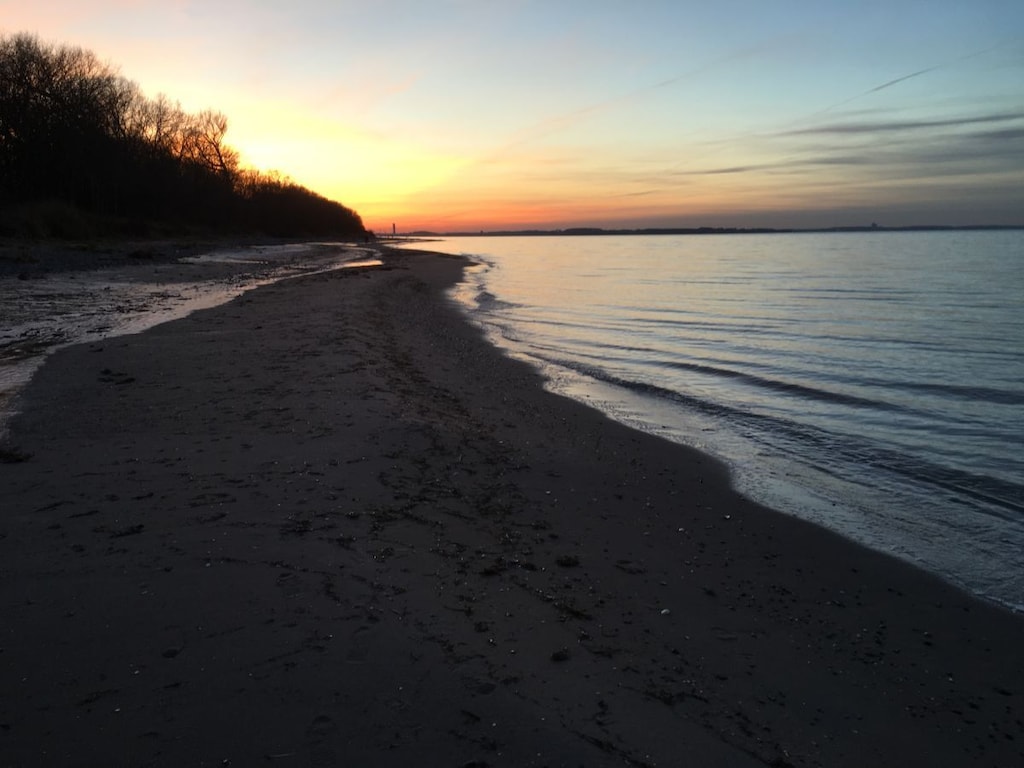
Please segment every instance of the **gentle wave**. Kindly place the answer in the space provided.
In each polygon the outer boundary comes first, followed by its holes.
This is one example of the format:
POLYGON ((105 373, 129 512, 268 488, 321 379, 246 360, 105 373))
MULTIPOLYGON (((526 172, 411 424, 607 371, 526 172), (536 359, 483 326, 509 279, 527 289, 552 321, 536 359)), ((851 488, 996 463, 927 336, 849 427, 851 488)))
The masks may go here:
MULTIPOLYGON (((705 413, 752 425, 756 424, 760 430, 788 435, 794 442, 829 450, 831 457, 830 465, 838 465, 840 459, 903 476, 935 487, 967 494, 992 506, 994 510, 1004 510, 1008 519, 1024 518, 1024 485, 1005 481, 986 475, 957 470, 865 441, 856 441, 848 436, 842 437, 783 419, 756 413, 691 396, 658 385, 616 376, 599 367, 568 360, 537 356, 543 363, 583 374, 591 378, 635 392, 671 401, 705 413)), ((833 402, 850 404, 841 398, 835 398, 833 402)))
POLYGON ((478 306, 481 310, 488 311, 494 311, 504 309, 510 309, 515 308, 515 304, 498 299, 494 294, 484 290, 476 294, 475 299, 478 306))
POLYGON ((677 370, 684 370, 708 374, 717 377, 731 379, 754 385, 770 391, 830 403, 847 405, 853 407, 907 413, 912 410, 902 406, 843 393, 819 389, 800 384, 772 379, 740 371, 699 364, 674 361, 657 361, 656 365, 677 370))
POLYGON ((503 344, 548 372, 553 387, 604 409, 609 415, 711 452, 730 462, 741 489, 766 503, 830 526, 852 537, 907 558, 963 586, 1014 607, 1024 606, 1024 382, 1024 321, 1018 311, 1024 276, 1015 260, 1024 250, 1024 231, 1001 232, 736 236, 717 237, 468 238, 439 243, 439 249, 476 254, 485 266, 469 276, 478 300, 461 293, 468 310, 503 344))
POLYGON ((1018 392, 1004 389, 980 386, 968 386, 945 384, 903 382, 892 384, 900 389, 962 400, 1005 405, 1024 405, 1024 392, 1018 392))

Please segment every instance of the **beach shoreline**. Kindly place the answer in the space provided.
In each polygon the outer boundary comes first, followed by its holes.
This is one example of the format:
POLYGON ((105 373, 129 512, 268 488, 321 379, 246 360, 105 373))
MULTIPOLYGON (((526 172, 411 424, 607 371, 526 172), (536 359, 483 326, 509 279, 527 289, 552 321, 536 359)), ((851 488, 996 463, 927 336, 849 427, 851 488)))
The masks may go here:
POLYGON ((590 408, 546 391, 535 370, 501 355, 443 295, 467 266, 463 259, 405 249, 383 250, 383 266, 316 274, 262 287, 221 306, 133 335, 68 348, 52 355, 25 391, 0 468, 0 595, 6 618, 0 645, 0 750, 6 766, 122 764, 439 765, 1010 765, 1024 760, 1024 668, 1019 657, 1024 617, 978 600, 913 567, 736 495, 723 465, 691 449, 618 425, 590 408))
POLYGON ((33 373, 53 349, 142 330, 227 301, 262 284, 301 274, 347 266, 369 252, 363 244, 262 240, 97 241, 81 244, 20 241, 0 241, 0 441, 12 414, 10 406, 33 373))
POLYGON ((230 245, 235 246, 239 241, 191 238, 122 240, 102 240, 74 242, 18 239, 0 239, 0 277, 16 276, 20 279, 31 280, 59 273, 174 263, 184 257, 192 256, 230 245))

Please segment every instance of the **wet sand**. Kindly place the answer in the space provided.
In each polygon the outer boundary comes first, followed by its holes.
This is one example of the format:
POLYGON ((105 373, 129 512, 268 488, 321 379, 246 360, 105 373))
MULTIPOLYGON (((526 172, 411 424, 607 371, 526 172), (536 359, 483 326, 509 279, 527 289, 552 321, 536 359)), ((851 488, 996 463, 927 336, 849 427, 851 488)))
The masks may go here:
POLYGON ((65 349, 50 357, 23 395, 23 413, 12 422, 0 472, 0 765, 549 766, 1010 766, 1024 763, 1024 618, 970 597, 923 572, 733 494, 724 468, 703 455, 610 422, 598 413, 545 391, 534 372, 496 352, 441 296, 465 266, 459 259, 410 252, 386 255, 384 267, 317 274, 260 288, 228 304, 138 334, 65 349))
POLYGON ((277 244, 282 241, 270 238, 217 238, 181 237, 176 239, 104 240, 90 240, 79 242, 52 240, 29 240, 21 238, 0 238, 0 278, 14 276, 24 280, 33 280, 60 273, 128 267, 140 267, 173 264, 182 258, 210 252, 218 249, 277 244))

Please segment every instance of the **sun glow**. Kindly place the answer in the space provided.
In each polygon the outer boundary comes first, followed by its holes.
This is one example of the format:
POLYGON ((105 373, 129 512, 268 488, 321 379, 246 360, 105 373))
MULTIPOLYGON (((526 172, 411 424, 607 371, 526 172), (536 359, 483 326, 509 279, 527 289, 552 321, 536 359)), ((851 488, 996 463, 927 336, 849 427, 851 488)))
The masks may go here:
POLYGON ((939 15, 923 30, 911 3, 894 0, 884 25, 853 6, 824 2, 798 19, 755 4, 741 27, 712 6, 696 10, 679 3, 653 3, 640 18, 608 3, 579 14, 571 4, 442 4, 427 11, 414 4, 323 4, 300 0, 287 4, 52 0, 37 4, 0 0, 3 32, 29 31, 48 41, 81 46, 112 62, 151 97, 163 92, 190 113, 212 108, 228 117, 227 141, 250 168, 275 172, 355 210, 369 227, 449 231, 512 228, 691 226, 844 226, 879 220, 891 224, 1019 224, 1024 206, 1024 117, 1019 98, 1024 62, 1005 31, 1023 28, 1024 6, 983 1, 960 9, 955 24, 939 15))
POLYGON ((298 111, 289 105, 248 102, 236 105, 246 119, 232 124, 229 136, 242 155, 243 164, 260 170, 275 171, 332 199, 338 200, 359 212, 369 227, 373 221, 409 213, 402 209, 400 201, 443 185, 470 162, 468 158, 420 146, 404 138, 351 125, 336 119, 327 119, 314 113, 298 111))

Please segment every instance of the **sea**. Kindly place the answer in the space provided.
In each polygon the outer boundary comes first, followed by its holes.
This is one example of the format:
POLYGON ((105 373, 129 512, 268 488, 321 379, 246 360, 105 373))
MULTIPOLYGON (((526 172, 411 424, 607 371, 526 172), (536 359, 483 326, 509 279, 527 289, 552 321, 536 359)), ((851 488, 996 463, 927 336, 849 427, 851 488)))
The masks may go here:
POLYGON ((820 524, 868 546, 909 561, 973 593, 1019 611, 1024 610, 1024 230, 882 231, 753 234, 451 237, 420 246, 469 257, 476 263, 452 295, 497 346, 541 370, 550 389, 585 403, 630 426, 710 453, 728 464, 737 490, 770 507, 820 524))

